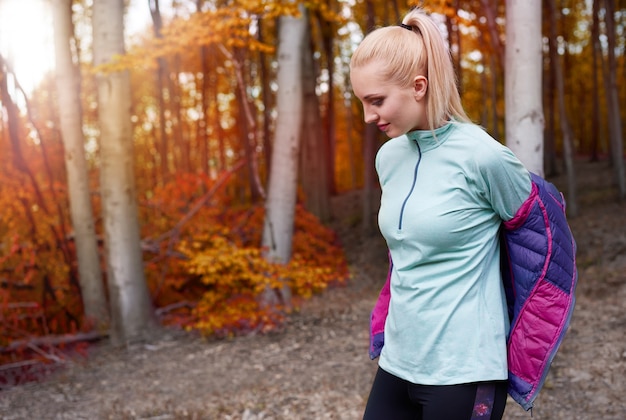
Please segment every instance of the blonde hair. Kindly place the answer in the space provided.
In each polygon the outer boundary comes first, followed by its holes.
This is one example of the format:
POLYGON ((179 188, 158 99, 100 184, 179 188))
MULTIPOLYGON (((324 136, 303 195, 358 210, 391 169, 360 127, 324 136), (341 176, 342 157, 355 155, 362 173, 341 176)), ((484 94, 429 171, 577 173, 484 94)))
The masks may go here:
POLYGON ((425 76, 428 81, 426 100, 427 119, 429 128, 433 130, 451 120, 470 122, 462 106, 456 83, 456 77, 449 50, 442 34, 433 19, 420 8, 414 8, 404 18, 402 23, 412 29, 400 26, 390 26, 377 29, 367 35, 355 51, 350 62, 351 69, 363 66, 375 61, 385 64, 384 74, 391 82, 403 87, 413 86, 415 76, 420 75, 425 76))

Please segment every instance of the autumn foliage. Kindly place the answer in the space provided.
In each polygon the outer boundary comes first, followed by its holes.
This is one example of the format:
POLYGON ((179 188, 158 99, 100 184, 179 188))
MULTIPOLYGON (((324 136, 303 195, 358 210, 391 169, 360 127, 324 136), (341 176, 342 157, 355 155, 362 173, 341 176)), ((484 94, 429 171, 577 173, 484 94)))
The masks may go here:
MULTIPOLYGON (((268 331, 282 323, 289 310, 297 308, 298 302, 320 292, 329 286, 342 284, 349 276, 342 250, 333 231, 324 226, 301 206, 297 206, 294 239, 294 253, 292 261, 286 265, 268 263, 259 245, 264 213, 262 205, 233 205, 224 190, 212 188, 214 183, 201 176, 180 173, 173 181, 155 190, 152 198, 141 203, 141 214, 145 236, 143 244, 147 279, 155 306, 164 324, 198 331, 203 334, 221 337, 253 331, 268 331), (257 299, 264 290, 282 287, 286 283, 291 289, 294 299, 289 307, 272 306, 262 307, 257 299)), ((66 236, 61 247, 54 246, 57 236, 49 233, 58 227, 46 218, 31 219, 33 228, 42 234, 31 237, 23 212, 15 211, 11 223, 4 223, 3 247, 7 250, 0 259, 3 286, 0 290, 0 347, 5 347, 16 341, 39 336, 58 335, 88 330, 91 326, 82 319, 82 308, 73 260, 64 258, 62 248, 72 249, 72 237, 66 236)), ((9 362, 21 357, 19 352, 3 356, 0 361, 9 362)), ((30 189, 22 187, 22 194, 27 195, 30 189)))
MULTIPOLYGON (((333 231, 323 225, 300 205, 297 206, 292 260, 287 265, 271 263, 266 260, 260 247, 264 210, 262 205, 246 206, 229 205, 229 197, 223 193, 216 195, 191 219, 167 240, 162 242, 159 253, 148 262, 148 280, 158 306, 167 306, 180 301, 191 301, 193 309, 171 314, 165 322, 180 324, 189 329, 196 329, 206 335, 222 336, 258 330, 268 330, 280 324, 288 308, 264 307, 259 304, 259 295, 267 289, 280 289, 285 283, 291 290, 295 303, 325 289, 331 284, 342 284, 349 276, 343 252, 333 231)), ((170 184, 156 191, 152 203, 165 217, 159 220, 179 220, 190 203, 211 188, 199 178, 183 176, 170 184)), ((155 228, 145 227, 149 231, 155 228)))
MULTIPOLYGON (((181 300, 190 301, 195 307, 183 323, 185 327, 198 329, 207 334, 225 334, 236 331, 246 331, 260 326, 267 327, 280 321, 271 317, 277 311, 259 308, 255 298, 266 288, 280 287, 285 280, 296 298, 307 298, 324 289, 331 283, 343 283, 348 274, 343 254, 334 233, 299 205, 296 214, 293 260, 288 265, 271 264, 264 259, 259 246, 263 220, 262 205, 230 206, 228 196, 218 192, 181 226, 175 226, 188 212, 191 205, 211 189, 210 182, 199 176, 178 174, 175 180, 161 188, 157 188, 152 199, 143 202, 142 211, 147 278, 157 307, 173 304, 181 300)), ((79 325, 81 309, 78 287, 71 282, 76 273, 73 265, 65 264, 61 249, 53 246, 56 236, 45 234, 47 218, 32 219, 33 229, 43 232, 41 236, 30 238, 23 212, 16 212, 3 238, 3 247, 8 250, 0 259, 0 269, 4 274, 1 292, 2 345, 6 345, 14 338, 76 330, 79 325)), ((71 248, 71 237, 66 237, 64 247, 71 248)))

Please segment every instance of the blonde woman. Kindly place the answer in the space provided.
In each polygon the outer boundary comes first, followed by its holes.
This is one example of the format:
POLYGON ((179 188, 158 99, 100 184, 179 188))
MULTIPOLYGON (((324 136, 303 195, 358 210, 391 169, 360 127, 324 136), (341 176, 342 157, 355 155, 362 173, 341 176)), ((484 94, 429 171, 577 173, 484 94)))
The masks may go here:
POLYGON ((414 9, 405 16, 401 25, 376 29, 366 36, 351 58, 350 74, 353 91, 363 104, 365 121, 374 124, 390 138, 377 152, 376 167, 382 191, 378 222, 389 249, 390 265, 387 289, 380 295, 387 300, 379 337, 373 337, 372 358, 380 355, 378 368, 363 417, 368 420, 401 419, 447 420, 476 418, 501 419, 507 396, 507 355, 506 340, 510 324, 500 268, 500 247, 499 234, 502 223, 514 217, 531 192, 531 175, 512 152, 470 121, 464 112, 456 86, 456 78, 446 42, 436 23, 422 9, 414 9), (384 325, 384 346, 381 338, 384 325))

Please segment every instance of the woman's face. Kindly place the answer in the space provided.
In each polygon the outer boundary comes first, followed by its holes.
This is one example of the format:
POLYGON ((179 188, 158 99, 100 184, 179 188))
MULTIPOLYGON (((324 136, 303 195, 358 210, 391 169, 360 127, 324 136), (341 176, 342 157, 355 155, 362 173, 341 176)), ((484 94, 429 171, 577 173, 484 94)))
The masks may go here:
POLYGON ((415 76, 414 86, 402 87, 384 78, 382 73, 383 67, 375 61, 365 65, 352 69, 350 74, 353 91, 363 104, 366 123, 374 123, 390 138, 397 137, 413 130, 420 129, 428 129, 427 125, 425 97, 427 88, 427 79, 422 76, 415 76))

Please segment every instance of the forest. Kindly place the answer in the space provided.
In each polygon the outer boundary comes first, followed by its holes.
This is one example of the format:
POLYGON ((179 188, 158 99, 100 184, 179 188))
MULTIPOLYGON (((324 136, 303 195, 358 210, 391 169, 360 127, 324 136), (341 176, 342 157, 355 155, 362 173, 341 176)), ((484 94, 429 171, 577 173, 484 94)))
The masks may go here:
MULTIPOLYGON (((0 367, 3 371, 56 362, 63 349, 81 352, 92 342, 106 338, 122 346, 151 338, 167 326, 217 339, 278 331, 308 299, 351 281, 351 269, 334 226, 339 222, 369 238, 376 238, 377 186, 373 163, 376 150, 386 139, 364 123, 361 105, 351 92, 348 65, 352 50, 371 28, 398 24, 409 7, 420 5, 438 17, 449 44, 463 103, 471 118, 507 145, 506 93, 507 47, 507 3, 483 0, 381 1, 375 0, 249 1, 196 0, 144 1, 152 21, 131 37, 123 28, 129 1, 54 0, 47 7, 53 27, 56 65, 31 91, 24 88, 8 54, 0 50, 0 203, 0 367), (358 211, 340 221, 333 212, 331 200, 357 191, 362 195, 358 211), (296 64, 280 51, 299 40, 296 64), (291 94, 282 94, 286 86, 298 86, 291 94)), ((614 202, 626 199, 623 132, 626 119, 626 2, 613 0, 545 0, 541 3, 542 99, 544 118, 539 159, 545 177, 563 176, 569 216, 574 219, 580 211, 575 162, 604 162, 611 168, 601 187, 615 189, 614 202)))

